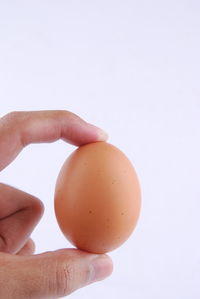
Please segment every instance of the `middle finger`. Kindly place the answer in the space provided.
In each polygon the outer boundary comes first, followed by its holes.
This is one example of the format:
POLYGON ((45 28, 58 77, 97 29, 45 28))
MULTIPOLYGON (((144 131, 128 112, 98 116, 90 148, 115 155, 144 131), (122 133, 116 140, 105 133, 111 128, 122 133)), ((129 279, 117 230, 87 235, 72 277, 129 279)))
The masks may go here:
POLYGON ((43 205, 40 200, 29 194, 7 185, 0 184, 0 251, 11 253, 16 253, 24 246, 32 231, 38 222, 41 217, 43 213, 43 205))

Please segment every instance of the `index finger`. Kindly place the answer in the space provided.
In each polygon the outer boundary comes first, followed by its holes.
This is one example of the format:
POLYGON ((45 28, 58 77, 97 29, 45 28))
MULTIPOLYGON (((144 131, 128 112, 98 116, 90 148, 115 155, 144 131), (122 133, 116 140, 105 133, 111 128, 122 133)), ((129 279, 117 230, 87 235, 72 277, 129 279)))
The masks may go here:
POLYGON ((0 171, 10 163, 11 163, 23 148, 27 145, 33 143, 38 143, 53 142, 59 139, 62 139, 70 144, 81 145, 97 141, 105 141, 107 138, 107 134, 100 129, 86 122, 76 115, 68 111, 57 110, 55 111, 40 111, 18 112, 11 112, 0 119, 0 171))

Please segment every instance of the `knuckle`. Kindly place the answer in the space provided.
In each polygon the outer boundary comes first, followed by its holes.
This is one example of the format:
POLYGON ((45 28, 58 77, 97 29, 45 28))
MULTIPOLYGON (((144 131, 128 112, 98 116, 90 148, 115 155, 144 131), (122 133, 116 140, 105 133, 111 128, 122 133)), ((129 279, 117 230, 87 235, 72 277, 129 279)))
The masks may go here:
POLYGON ((4 117, 6 120, 10 122, 11 120, 11 122, 14 121, 18 120, 21 116, 22 112, 18 111, 14 111, 7 113, 4 117))
POLYGON ((78 115, 70 111, 66 110, 59 110, 57 111, 59 116, 61 117, 68 118, 66 119, 73 121, 82 119, 78 116, 78 115))
POLYGON ((1 120, 1 125, 5 126, 6 127, 11 131, 14 130, 16 130, 16 128, 21 128, 23 123, 23 121, 25 117, 25 113, 20 111, 12 111, 3 116, 1 120))
POLYGON ((38 214, 42 216, 44 212, 44 205, 41 200, 33 196, 32 196, 30 200, 30 208, 34 210, 38 214))
POLYGON ((9 251, 9 246, 8 242, 3 235, 3 234, 0 233, 0 251, 3 252, 9 253, 10 249, 9 251))
POLYGON ((56 273, 56 280, 57 292, 59 295, 60 296, 64 296, 68 295, 73 292, 74 288, 74 284, 75 272, 74 266, 72 262, 68 261, 69 262, 62 262, 58 267, 56 273))
POLYGON ((25 125, 27 118, 27 112, 19 111, 13 111, 8 113, 1 118, 1 126, 11 133, 15 132, 14 133, 16 138, 15 141, 15 142, 20 144, 23 148, 24 147, 27 145, 24 141, 23 138, 23 134, 20 133, 24 130, 24 128, 27 126, 25 125))

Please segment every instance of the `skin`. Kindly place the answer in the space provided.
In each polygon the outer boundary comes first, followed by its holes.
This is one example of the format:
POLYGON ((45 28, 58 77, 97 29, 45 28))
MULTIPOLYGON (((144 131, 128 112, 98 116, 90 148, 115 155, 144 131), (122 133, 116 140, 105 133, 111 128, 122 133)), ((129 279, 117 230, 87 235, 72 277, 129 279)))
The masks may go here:
MULTIPOLYGON (((77 249, 63 249, 34 255, 35 245, 30 236, 33 230, 43 215, 44 209, 42 202, 34 196, 7 185, 0 183, 0 298, 31 299, 59 298, 68 295, 77 289, 99 280, 104 279, 112 273, 112 260, 106 255, 91 254, 77 249)), ((87 123, 76 115, 67 111, 35 111, 33 112, 11 112, 0 119, 0 170, 2 170, 11 163, 24 147, 32 143, 53 142, 60 139, 77 146, 96 141, 104 141, 108 138, 103 131, 96 127, 87 123)))

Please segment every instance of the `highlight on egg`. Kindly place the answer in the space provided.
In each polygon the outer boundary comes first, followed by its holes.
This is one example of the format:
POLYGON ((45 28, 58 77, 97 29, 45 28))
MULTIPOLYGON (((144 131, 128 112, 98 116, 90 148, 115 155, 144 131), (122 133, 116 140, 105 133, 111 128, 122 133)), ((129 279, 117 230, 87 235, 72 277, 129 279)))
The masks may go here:
POLYGON ((56 217, 61 230, 66 238, 74 245, 78 248, 93 253, 105 253, 113 250, 120 246, 129 238, 135 227, 139 216, 141 204, 141 196, 140 187, 137 175, 133 166, 127 157, 117 147, 105 142, 96 142, 81 146, 77 149, 68 157, 60 171, 56 183, 54 204, 56 217))

